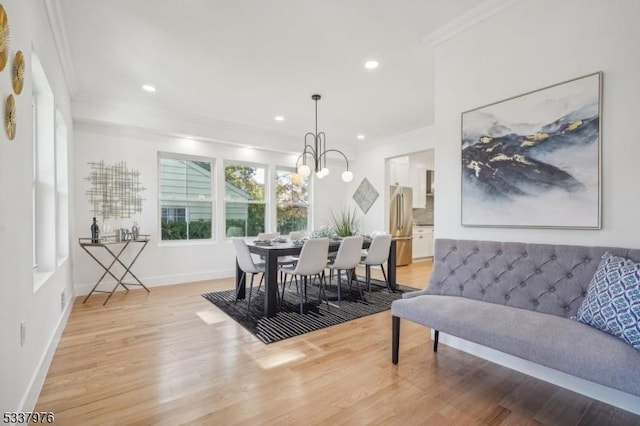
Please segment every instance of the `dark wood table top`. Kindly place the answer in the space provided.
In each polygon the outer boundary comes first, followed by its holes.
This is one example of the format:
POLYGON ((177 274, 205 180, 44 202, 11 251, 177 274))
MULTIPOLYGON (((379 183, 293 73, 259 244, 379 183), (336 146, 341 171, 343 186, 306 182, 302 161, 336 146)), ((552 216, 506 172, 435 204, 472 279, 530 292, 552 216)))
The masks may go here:
MULTIPOLYGON (((266 254, 271 251, 277 251, 278 255, 279 256, 299 254, 304 244, 297 244, 289 241, 283 242, 270 242, 270 244, 261 243, 254 241, 252 242, 247 242, 250 252, 258 254, 266 254)), ((342 240, 337 240, 331 239, 329 245, 329 251, 337 251, 342 240)), ((371 243, 371 239, 366 237, 363 241, 363 248, 368 248, 371 243)))

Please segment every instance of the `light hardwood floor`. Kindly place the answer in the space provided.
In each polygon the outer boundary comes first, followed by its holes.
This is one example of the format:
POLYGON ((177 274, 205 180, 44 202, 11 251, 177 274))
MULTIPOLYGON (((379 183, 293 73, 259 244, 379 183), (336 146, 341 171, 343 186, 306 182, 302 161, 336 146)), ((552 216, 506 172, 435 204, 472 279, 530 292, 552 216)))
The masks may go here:
MULTIPOLYGON (((92 296, 86 304, 77 299, 46 379, 35 411, 54 411, 57 424, 65 425, 290 424, 362 424, 407 425, 492 424, 511 425, 534 424, 636 424, 640 424, 640 417, 442 345, 437 355, 432 352, 428 329, 404 321, 402 325, 400 363, 395 367, 391 362, 391 317, 388 311, 269 345, 265 345, 203 298, 202 293, 234 287, 232 278, 153 288, 149 294, 141 290, 118 294, 103 308, 104 295, 92 296)), ((398 268, 398 281, 414 287, 424 287, 431 272, 431 261, 398 268)))

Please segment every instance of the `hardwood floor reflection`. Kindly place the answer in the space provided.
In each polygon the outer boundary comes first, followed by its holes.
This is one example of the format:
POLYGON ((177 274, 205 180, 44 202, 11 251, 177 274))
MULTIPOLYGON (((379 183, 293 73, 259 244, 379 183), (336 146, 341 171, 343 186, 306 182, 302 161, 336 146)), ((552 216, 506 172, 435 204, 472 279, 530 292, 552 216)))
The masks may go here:
MULTIPOLYGON (((149 294, 143 291, 116 294, 105 308, 100 297, 93 297, 84 305, 77 299, 46 379, 35 411, 55 412, 56 423, 64 425, 187 424, 392 424, 639 424, 639 417, 442 345, 436 356, 430 351, 429 329, 403 321, 400 365, 394 366, 390 361, 391 317, 387 311, 266 346, 203 298, 199 294, 234 287, 232 278, 153 288, 149 294)), ((398 282, 423 289, 431 272, 431 262, 422 262, 398 269, 398 282)))

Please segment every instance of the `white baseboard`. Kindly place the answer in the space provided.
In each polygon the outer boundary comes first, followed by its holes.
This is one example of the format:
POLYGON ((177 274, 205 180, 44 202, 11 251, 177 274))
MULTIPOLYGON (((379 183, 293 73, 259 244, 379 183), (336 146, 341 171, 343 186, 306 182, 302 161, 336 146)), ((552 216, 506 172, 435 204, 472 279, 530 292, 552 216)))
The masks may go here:
POLYGON ((49 367, 51 363, 71 312, 75 295, 72 288, 71 293, 66 302, 64 311, 60 315, 54 331, 47 345, 47 349, 43 354, 37 368, 32 376, 26 391, 20 403, 19 408, 19 412, 33 412, 35 407, 47 375, 49 367))
POLYGON ((440 332, 439 337, 439 342, 495 363, 512 369, 575 392, 640 415, 640 397, 633 395, 570 375, 493 349, 440 332))
MULTIPOLYGON (((139 277, 142 283, 149 287, 154 287, 209 280, 233 277, 235 276, 235 268, 234 269, 198 272, 158 276, 152 277, 139 277)), ((84 283, 75 285, 75 290, 76 296, 88 295, 95 284, 96 283, 84 283)), ((104 290, 111 290, 116 283, 112 278, 111 280, 105 280, 100 284, 99 289, 104 290)), ((130 277, 123 282, 128 282, 132 280, 130 277)), ((118 291, 124 291, 121 287, 118 291)))

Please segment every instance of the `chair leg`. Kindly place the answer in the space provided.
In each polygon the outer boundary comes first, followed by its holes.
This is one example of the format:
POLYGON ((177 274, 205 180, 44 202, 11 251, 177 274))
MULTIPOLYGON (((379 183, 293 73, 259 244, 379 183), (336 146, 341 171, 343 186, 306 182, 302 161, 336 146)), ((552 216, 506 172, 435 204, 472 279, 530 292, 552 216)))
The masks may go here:
MULTIPOLYGON (((237 302, 240 290, 240 287, 238 287, 238 289, 236 291, 236 298, 235 296, 234 305, 237 302)), ((243 271, 241 275, 241 281, 245 280, 246 276, 246 273, 243 271)))
MULTIPOLYGON (((286 276, 289 274, 285 274, 285 281, 282 282, 282 291, 280 301, 280 306, 282 307, 284 301, 284 297, 286 285, 286 276)), ((291 281, 293 281, 293 275, 291 275, 291 280, 290 278, 289 286, 291 286, 291 281)))
POLYGON ((383 264, 380 264, 380 265, 385 282, 386 285, 389 292, 390 293, 392 293, 392 291, 387 278, 383 264))
POLYGON ((356 284, 358 288, 361 300, 364 300, 364 296, 361 289, 357 276, 357 274, 355 268, 347 272, 348 273, 350 286, 351 288, 351 283, 355 277, 356 284))
POLYGON ((366 265, 366 273, 365 271, 366 277, 367 290, 370 294, 371 290, 371 267, 370 265, 366 265))
MULTIPOLYGON (((302 316, 303 312, 303 302, 304 292, 301 287, 304 280, 301 276, 300 289, 299 287, 300 305, 300 313, 302 316)), ((296 285, 298 288, 298 283, 297 276, 296 277, 296 285)))
POLYGON ((436 352, 437 352, 438 344, 439 334, 439 330, 434 330, 434 342, 433 351, 436 352))
MULTIPOLYGON (((321 288, 323 295, 324 293, 325 302, 327 305, 327 309, 330 310, 330 305, 328 301, 327 291, 327 287, 325 271, 323 270, 321 274, 318 274, 318 275, 320 282, 320 290, 321 288)), ((319 295, 320 297, 320 292, 319 295)), ((321 304, 321 299, 320 302, 321 304)))
POLYGON ((251 302, 252 292, 254 278, 255 274, 251 274, 251 279, 249 295, 247 309, 247 315, 249 312, 251 302))
POLYGON ((264 277, 264 273, 262 273, 259 283, 259 286, 257 290, 257 294, 260 291, 262 283, 263 283, 264 277))
POLYGON ((341 270, 337 270, 338 277, 337 282, 337 288, 338 302, 341 302, 341 277, 342 272, 341 270))

